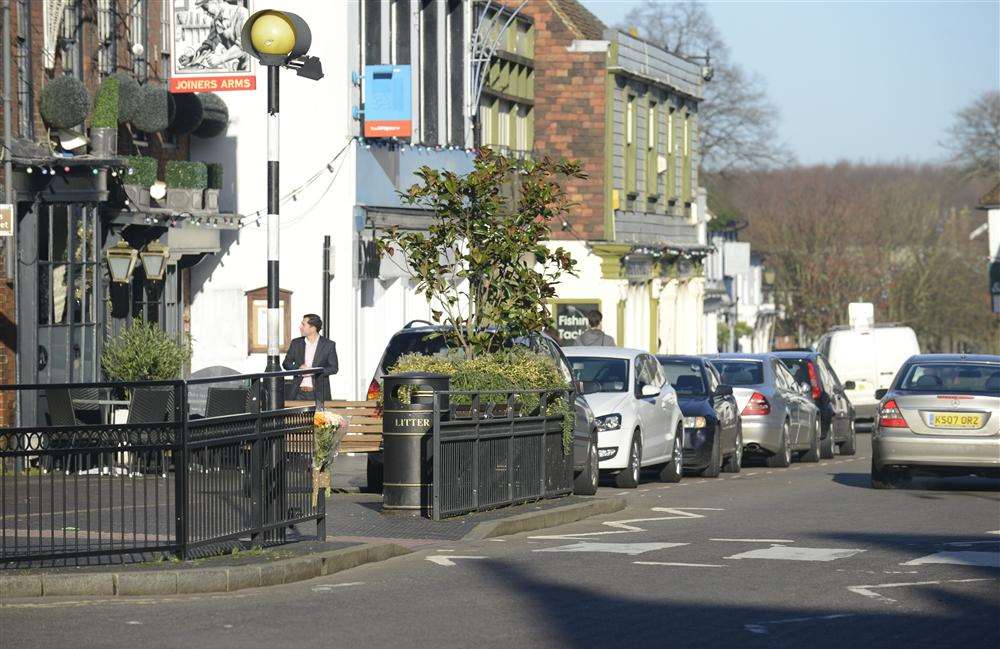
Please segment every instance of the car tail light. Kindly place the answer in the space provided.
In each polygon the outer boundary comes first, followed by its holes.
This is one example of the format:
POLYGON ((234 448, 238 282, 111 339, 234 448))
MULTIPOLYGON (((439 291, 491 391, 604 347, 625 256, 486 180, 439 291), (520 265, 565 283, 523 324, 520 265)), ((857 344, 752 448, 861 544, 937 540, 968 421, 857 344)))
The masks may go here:
POLYGON ((765 396, 755 391, 741 413, 741 415, 768 415, 771 411, 771 407, 765 396))
POLYGON ((817 401, 820 399, 821 391, 819 382, 815 367, 812 361, 808 361, 807 364, 808 375, 811 386, 811 393, 813 401, 817 401))
POLYGON ((879 426, 885 428, 907 428, 906 422, 903 418, 895 400, 890 399, 883 404, 879 412, 879 426))

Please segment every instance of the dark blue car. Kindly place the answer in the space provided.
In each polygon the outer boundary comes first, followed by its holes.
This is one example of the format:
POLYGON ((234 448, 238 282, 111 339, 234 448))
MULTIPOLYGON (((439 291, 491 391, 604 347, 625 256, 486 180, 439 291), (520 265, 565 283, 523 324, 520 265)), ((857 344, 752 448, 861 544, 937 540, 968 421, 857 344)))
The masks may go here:
POLYGON ((695 356, 659 355, 658 359, 668 380, 675 389, 684 418, 683 466, 685 470, 706 477, 717 477, 721 471, 736 473, 740 471, 743 452, 742 433, 739 414, 731 386, 722 384, 718 373, 705 359, 695 356))

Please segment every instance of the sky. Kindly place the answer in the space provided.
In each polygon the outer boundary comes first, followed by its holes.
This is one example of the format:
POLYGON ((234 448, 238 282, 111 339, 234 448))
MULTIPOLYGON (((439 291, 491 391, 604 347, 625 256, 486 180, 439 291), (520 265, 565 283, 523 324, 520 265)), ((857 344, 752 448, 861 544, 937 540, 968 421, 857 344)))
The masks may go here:
MULTIPOLYGON (((877 162, 931 162, 944 160, 946 153, 942 146, 954 113, 988 90, 1000 90, 1000 0, 979 2, 707 2, 708 9, 731 52, 731 59, 764 78, 769 96, 782 113, 778 132, 803 164, 830 163, 842 160, 877 162)), ((581 0, 585 5, 608 25, 618 25, 637 0, 581 0)))

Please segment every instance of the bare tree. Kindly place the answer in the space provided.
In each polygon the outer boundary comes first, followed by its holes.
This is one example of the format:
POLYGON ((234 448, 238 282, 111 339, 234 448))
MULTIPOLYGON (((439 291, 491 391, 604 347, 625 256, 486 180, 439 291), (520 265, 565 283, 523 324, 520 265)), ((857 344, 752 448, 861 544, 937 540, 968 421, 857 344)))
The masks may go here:
POLYGON ((967 176, 983 176, 996 178, 1000 171, 1000 91, 991 90, 982 94, 969 105, 956 112, 953 123, 948 130, 948 139, 943 145, 952 152, 952 162, 960 167, 967 176))
POLYGON ((699 113, 703 168, 713 171, 781 166, 792 161, 793 155, 779 139, 776 126, 779 119, 779 110, 768 99, 763 80, 730 60, 729 50, 704 5, 696 2, 662 2, 646 0, 626 13, 624 29, 636 28, 641 37, 679 56, 686 57, 710 55, 714 74, 712 81, 706 84, 705 97, 700 106, 699 113))

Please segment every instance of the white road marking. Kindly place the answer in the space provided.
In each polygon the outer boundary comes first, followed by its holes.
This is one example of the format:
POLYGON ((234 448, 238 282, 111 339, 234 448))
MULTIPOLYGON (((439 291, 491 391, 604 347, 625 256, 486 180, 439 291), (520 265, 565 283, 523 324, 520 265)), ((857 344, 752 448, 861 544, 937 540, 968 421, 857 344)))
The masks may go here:
POLYGON ((985 532, 988 534, 993 534, 1000 535, 1000 530, 993 530, 995 531, 991 531, 985 532))
POLYGON ((780 539, 751 539, 739 538, 735 539, 731 538, 711 538, 710 541, 725 542, 759 543, 771 543, 775 544, 794 543, 794 540, 780 539))
POLYGON ((870 585, 863 585, 847 587, 849 591, 869 598, 887 603, 892 603, 897 601, 873 591, 873 589, 878 589, 934 585, 945 583, 962 583, 986 581, 995 581, 992 579, 984 578, 982 579, 968 579, 936 581, 915 582, 893 583, 870 585))
POLYGON ((618 554, 637 555, 652 551, 687 545, 687 543, 606 543, 581 541, 577 543, 534 550, 532 552, 596 552, 618 554))
POLYGON ((493 542, 507 542, 507 540, 505 539, 488 539, 488 541, 493 542))
POLYGON ((362 585, 366 582, 345 582, 347 583, 329 584, 316 586, 311 588, 311 592, 329 592, 337 588, 349 587, 353 586, 362 585))
POLYGON ((472 556, 450 555, 446 556, 440 555, 433 555, 425 557, 425 559, 441 566, 455 566, 456 564, 453 560, 460 559, 484 559, 487 557, 481 556, 472 556))
POLYGON ((992 540, 988 541, 971 541, 951 542, 943 544, 947 546, 964 547, 970 547, 973 545, 996 545, 1000 544, 1000 540, 995 541, 992 540))
POLYGON ((136 620, 131 620, 126 622, 126 625, 140 625, 144 624, 140 621, 136 620))
POLYGON ((631 523, 648 522, 679 519, 693 519, 704 518, 704 515, 694 513, 686 510, 708 511, 725 511, 720 508, 685 507, 679 508, 652 507, 651 511, 668 513, 673 515, 658 517, 629 519, 617 521, 604 521, 603 525, 617 529, 609 531, 556 535, 548 535, 527 537, 530 539, 557 540, 638 532, 645 532, 646 530, 631 523))
POLYGON ((861 549, 811 548, 803 547, 789 547, 781 545, 775 545, 768 548, 754 550, 727 557, 724 559, 757 559, 803 561, 817 561, 826 562, 849 557, 865 551, 861 549))
POLYGON ((672 566, 681 567, 703 567, 707 568, 716 567, 728 567, 723 564, 707 564, 689 563, 667 562, 643 561, 634 561, 633 564, 642 565, 672 566))
POLYGON ((749 472, 744 475, 748 476, 753 476, 758 474, 758 472, 749 472))
POLYGON ((792 618, 781 620, 760 622, 744 625, 745 630, 755 634, 764 635, 769 633, 767 627, 771 625, 793 623, 810 622, 820 620, 828 620, 852 617, 854 614, 834 614, 824 616, 812 617, 792 618))
POLYGON ((899 564, 907 566, 930 564, 943 564, 982 567, 1000 568, 1000 552, 958 551, 939 552, 899 564))

